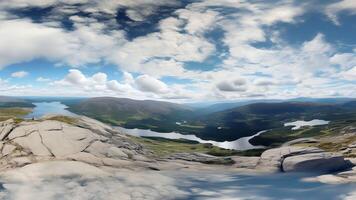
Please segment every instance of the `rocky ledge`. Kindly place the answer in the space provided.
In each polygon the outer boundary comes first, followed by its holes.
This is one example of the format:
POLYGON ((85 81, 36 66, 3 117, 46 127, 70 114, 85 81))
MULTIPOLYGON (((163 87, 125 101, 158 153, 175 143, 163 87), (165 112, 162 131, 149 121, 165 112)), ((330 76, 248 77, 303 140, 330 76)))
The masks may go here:
POLYGON ((312 147, 285 146, 282 147, 268 150, 262 153, 258 163, 257 168, 262 168, 269 169, 273 171, 290 172, 311 172, 330 173, 343 170, 348 169, 354 165, 349 161, 344 159, 343 155, 336 153, 326 152, 318 148, 312 147))
POLYGON ((70 124, 58 121, 51 120, 35 121, 28 121, 17 124, 12 120, 5 121, 0 124, 0 169, 14 168, 38 162, 56 160, 62 160, 81 161, 96 166, 129 167, 148 167, 151 161, 146 155, 150 154, 141 145, 134 142, 126 135, 119 132, 104 124, 92 119, 85 117, 81 117, 76 120, 75 124, 70 124))
POLYGON ((182 169, 202 170, 200 169, 214 170, 221 169, 225 171, 244 170, 275 172, 311 172, 328 173, 329 177, 318 177, 313 180, 326 182, 333 178, 334 182, 349 182, 356 181, 354 163, 350 160, 345 159, 341 154, 326 152, 320 149, 311 147, 283 146, 279 148, 267 150, 259 157, 243 157, 239 156, 225 157, 217 157, 199 153, 180 153, 161 158, 154 156, 150 151, 127 135, 107 125, 87 117, 79 117, 71 122, 65 122, 47 119, 36 121, 26 121, 18 123, 12 120, 5 121, 0 123, 0 170, 5 172, 9 169, 20 168, 40 163, 57 162, 78 162, 98 168, 123 169, 171 170, 182 169))

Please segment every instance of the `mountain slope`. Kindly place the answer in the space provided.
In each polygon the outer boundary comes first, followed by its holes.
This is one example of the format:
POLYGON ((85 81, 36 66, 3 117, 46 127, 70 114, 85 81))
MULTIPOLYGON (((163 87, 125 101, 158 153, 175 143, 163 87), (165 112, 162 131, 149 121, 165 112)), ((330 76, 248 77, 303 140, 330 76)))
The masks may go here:
POLYGON ((121 126, 137 128, 165 129, 165 126, 171 125, 174 126, 176 121, 188 116, 191 115, 192 111, 189 107, 177 104, 166 102, 146 100, 136 100, 124 98, 102 97, 97 97, 84 100, 77 104, 69 105, 69 110, 75 113, 84 115, 98 119, 102 121, 121 126))
POLYGON ((30 102, 26 101, 26 100, 14 97, 4 96, 0 96, 0 107, 4 108, 13 107, 34 107, 34 105, 30 102))
POLYGON ((321 119, 331 121, 344 121, 348 119, 354 119, 356 114, 356 108, 352 102, 341 104, 306 102, 293 102, 253 103, 218 112, 206 114, 183 105, 165 102, 155 101, 141 101, 129 99, 101 97, 84 100, 77 104, 69 105, 69 110, 73 112, 91 117, 110 124, 122 126, 128 128, 134 128, 149 129, 160 132, 169 132, 176 131, 185 134, 193 134, 204 140, 227 141, 232 141, 246 136, 250 136, 260 131, 280 128, 284 128, 284 123, 298 120, 304 120, 321 119))
POLYGON ((222 141, 228 140, 231 141, 245 136, 249 136, 263 130, 272 129, 282 127, 284 123, 296 120, 304 120, 321 119, 333 121, 334 120, 344 120, 348 118, 352 118, 356 113, 356 109, 345 108, 341 105, 313 103, 293 102, 284 102, 280 103, 259 103, 251 104, 223 111, 210 114, 198 119, 201 123, 205 125, 205 129, 195 134, 201 138, 222 141))

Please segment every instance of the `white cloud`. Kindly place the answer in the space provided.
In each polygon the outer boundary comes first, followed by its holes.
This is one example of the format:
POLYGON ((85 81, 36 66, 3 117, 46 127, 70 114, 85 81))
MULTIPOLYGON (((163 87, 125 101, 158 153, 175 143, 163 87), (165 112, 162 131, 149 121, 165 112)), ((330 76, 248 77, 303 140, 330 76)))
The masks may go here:
POLYGON ((42 77, 38 77, 36 80, 36 81, 41 82, 47 82, 51 81, 51 79, 42 77))
POLYGON ((355 81, 356 79, 356 66, 346 71, 341 72, 340 74, 341 78, 351 81, 355 81))
POLYGON ((350 13, 351 14, 356 14, 356 1, 352 0, 342 0, 331 4, 326 7, 325 12, 326 14, 335 24, 340 25, 340 23, 338 20, 338 15, 341 12, 345 13, 345 11, 350 13))
POLYGON ((167 85, 163 82, 150 76, 146 75, 141 75, 136 78, 135 83, 137 85, 138 89, 144 92, 160 93, 164 93, 168 91, 167 85))
MULTIPOLYGON (((125 29, 130 27, 122 27, 113 20, 109 20, 104 23, 94 18, 103 14, 114 17, 119 8, 124 8, 128 17, 136 23, 147 23, 148 16, 157 14, 160 5, 179 5, 179 1, 164 0, 160 1, 149 0, 95 1, 79 0, 65 1, 59 0, 41 1, 8 0, 0 2, 0 45, 0 68, 16 63, 26 62, 34 59, 41 58, 57 63, 57 66, 69 66, 73 68, 65 78, 51 83, 52 90, 41 90, 46 93, 54 91, 65 94, 65 88, 70 87, 69 94, 94 95, 130 96, 136 98, 146 98, 169 99, 173 98, 198 99, 233 99, 265 95, 271 97, 287 97, 316 95, 315 90, 322 95, 332 94, 327 89, 336 91, 342 96, 350 93, 340 85, 352 81, 355 63, 355 51, 341 51, 336 44, 328 43, 323 33, 316 34, 312 39, 291 45, 281 37, 284 33, 275 25, 279 23, 298 23, 303 21, 302 15, 309 11, 310 3, 301 3, 292 0, 267 2, 262 1, 226 0, 208 0, 196 1, 175 11, 172 15, 159 21, 155 30, 145 35, 128 40, 125 29), (5 10, 9 8, 22 8, 30 6, 47 7, 55 4, 55 8, 43 23, 36 23, 26 18, 19 19, 5 10), (122 80, 110 80, 105 73, 98 73, 89 76, 85 74, 85 68, 79 68, 94 63, 115 64, 123 74, 122 80), (59 22, 65 16, 73 22, 73 29, 65 30, 59 22), (161 80, 166 76, 188 81, 179 84, 167 83, 161 80), (206 62, 211 55, 223 59, 222 65, 206 62), (217 40, 212 39, 209 31, 218 29, 223 36, 217 40), (199 69, 192 69, 185 66, 187 62, 201 63, 199 69), (86 18, 76 14, 79 10, 91 13, 86 18), (224 47, 222 51, 217 51, 215 42, 224 47), (235 81, 240 78, 250 84, 241 84, 235 81), (269 43, 261 48, 255 43, 269 43), (79 2, 85 4, 72 6, 79 2), (230 77, 240 77, 235 79, 230 77)), ((343 11, 354 12, 354 1, 342 0, 325 7, 329 17, 336 19, 338 14, 343 11)), ((11 83, 8 87, 21 87, 11 83)), ((37 78, 38 82, 50 80, 37 78)), ((313 5, 322 10, 322 5, 313 5)), ((39 87, 33 92, 40 92, 39 87)))
POLYGON ((23 78, 29 74, 28 72, 24 71, 18 71, 13 73, 12 72, 11 77, 18 78, 23 78))
POLYGON ((228 81, 222 81, 216 84, 217 89, 221 90, 219 91, 232 92, 242 92, 246 91, 246 86, 245 88, 246 81, 243 79, 234 79, 236 80, 228 81))
POLYGON ((51 88, 47 91, 51 91, 58 95, 63 91, 70 91, 76 94, 75 96, 114 96, 141 99, 189 99, 193 98, 195 94, 179 85, 168 85, 161 81, 155 78, 145 74, 144 75, 140 75, 135 78, 130 73, 126 72, 123 73, 123 78, 121 81, 115 80, 108 80, 106 73, 99 72, 91 76, 87 76, 77 69, 71 69, 67 75, 62 80, 55 81, 50 84, 51 88))
POLYGON ((23 19, 18 19, 14 20, 0 20, 0 42, 3 46, 0 50, 0 69, 8 65, 32 60, 36 58, 45 58, 49 60, 73 66, 81 66, 90 63, 97 63, 111 52, 114 47, 122 42, 125 39, 121 31, 113 31, 110 35, 102 34, 100 24, 93 23, 88 26, 80 24, 75 24, 76 29, 70 32, 64 30, 60 28, 47 26, 46 25, 34 23, 29 20, 23 19))

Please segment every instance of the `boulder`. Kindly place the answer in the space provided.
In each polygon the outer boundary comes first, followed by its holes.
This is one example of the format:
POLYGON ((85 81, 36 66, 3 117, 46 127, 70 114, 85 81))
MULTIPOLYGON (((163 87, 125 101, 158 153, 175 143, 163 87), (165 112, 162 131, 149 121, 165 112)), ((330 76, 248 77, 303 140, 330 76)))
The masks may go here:
POLYGON ((313 153, 288 157, 283 160, 282 169, 282 171, 286 172, 295 171, 308 171, 306 172, 312 171, 323 172, 323 173, 339 171, 347 168, 351 165, 346 161, 342 155, 328 152, 324 152, 322 153, 313 153))
POLYGON ((257 167, 258 168, 268 171, 281 171, 282 161, 283 163, 284 158, 288 157, 289 156, 302 154, 323 152, 323 151, 317 148, 311 148, 297 147, 283 146, 285 147, 276 148, 267 150, 261 154, 260 160, 259 161, 257 167))
POLYGON ((327 172, 331 172, 347 168, 351 166, 349 162, 344 159, 340 154, 330 153, 317 148, 311 147, 282 146, 282 147, 268 150, 263 152, 258 163, 257 168, 261 168, 270 171, 278 171, 289 172, 302 171, 327 172))

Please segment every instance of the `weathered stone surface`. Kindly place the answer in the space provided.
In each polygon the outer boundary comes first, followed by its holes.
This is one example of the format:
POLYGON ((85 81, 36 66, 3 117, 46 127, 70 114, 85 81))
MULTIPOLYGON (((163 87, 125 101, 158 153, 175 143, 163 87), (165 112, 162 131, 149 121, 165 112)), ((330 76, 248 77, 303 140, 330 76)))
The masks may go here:
POLYGON ((232 156, 231 159, 235 162, 234 166, 238 168, 255 169, 260 159, 260 157, 253 157, 237 156, 232 156))
POLYGON ((231 158, 225 157, 217 157, 201 153, 177 153, 172 155, 171 155, 167 158, 170 159, 176 159, 189 161, 196 162, 204 163, 209 164, 233 164, 234 162, 231 158))
POLYGON ((4 140, 12 129, 15 127, 15 124, 13 120, 11 119, 1 122, 0 123, 0 140, 4 140))
POLYGON ((341 155, 337 154, 329 153, 317 148, 311 147, 305 147, 286 146, 278 148, 272 149, 263 152, 259 161, 257 167, 272 171, 283 171, 287 172, 292 171, 311 171, 326 172, 333 171, 350 167, 350 165, 341 155))
POLYGON ((115 158, 128 158, 128 155, 126 154, 120 149, 116 147, 111 147, 109 148, 107 153, 108 157, 115 158))
POLYGON ((102 160, 104 165, 115 167, 116 167, 120 168, 129 166, 133 165, 132 161, 122 160, 115 159, 109 158, 103 158, 102 160))
POLYGON ((30 136, 24 137, 19 137, 13 140, 13 141, 21 146, 25 149, 27 149, 33 153, 34 155, 43 156, 50 156, 52 155, 50 151, 48 149, 43 143, 41 137, 38 132, 34 132, 29 135, 30 136))
POLYGON ((64 158, 66 159, 79 161, 94 165, 98 166, 103 165, 102 159, 95 156, 89 153, 84 152, 80 152, 75 154, 65 156, 64 158))
POLYGON ((2 155, 4 156, 8 155, 13 152, 16 148, 17 147, 11 144, 5 144, 3 147, 2 151, 2 155))
POLYGON ((282 171, 286 172, 293 171, 309 171, 328 172, 332 172, 345 169, 351 166, 350 165, 350 164, 346 162, 344 158, 339 154, 334 154, 329 152, 326 152, 322 153, 313 153, 288 157, 283 160, 282 169, 282 171))
POLYGON ((90 136, 90 134, 87 130, 78 128, 76 129, 70 129, 68 132, 66 129, 53 131, 42 132, 40 133, 42 137, 43 142, 53 154, 57 157, 66 155, 73 154, 83 151, 90 143, 92 141, 96 138, 90 136), (76 139, 76 136, 82 136, 82 134, 86 134, 83 139, 79 140, 76 139))
MULTIPOLYGON (((127 136, 115 130, 109 126, 95 120, 85 117, 80 117, 76 119, 77 123, 69 124, 62 122, 50 120, 39 121, 23 122, 9 129, 0 143, 0 147, 2 156, 7 156, 8 160, 4 163, 0 162, 0 168, 7 168, 9 162, 12 167, 25 165, 32 162, 42 162, 48 160, 72 160, 84 162, 96 166, 105 166, 120 167, 128 165, 135 160, 126 161, 132 159, 134 155, 137 155, 137 159, 144 162, 149 161, 144 154, 145 153, 142 146, 134 142, 127 136)), ((3 127, 7 126, 13 122, 8 120, 6 123, 2 123, 3 127)))
POLYGON ((112 128, 110 126, 98 121, 84 116, 80 116, 79 120, 77 124, 82 127, 93 131, 94 132, 100 135, 107 136, 105 137, 110 137, 112 134, 108 131, 110 131, 114 132, 112 128))
POLYGON ((107 143, 104 143, 100 141, 96 141, 92 143, 85 151, 94 155, 98 157, 106 157, 109 149, 113 146, 112 145, 107 143))
POLYGON ((21 167, 26 165, 32 163, 31 159, 28 157, 14 157, 16 158, 12 158, 10 164, 12 164, 16 166, 17 167, 21 167))

